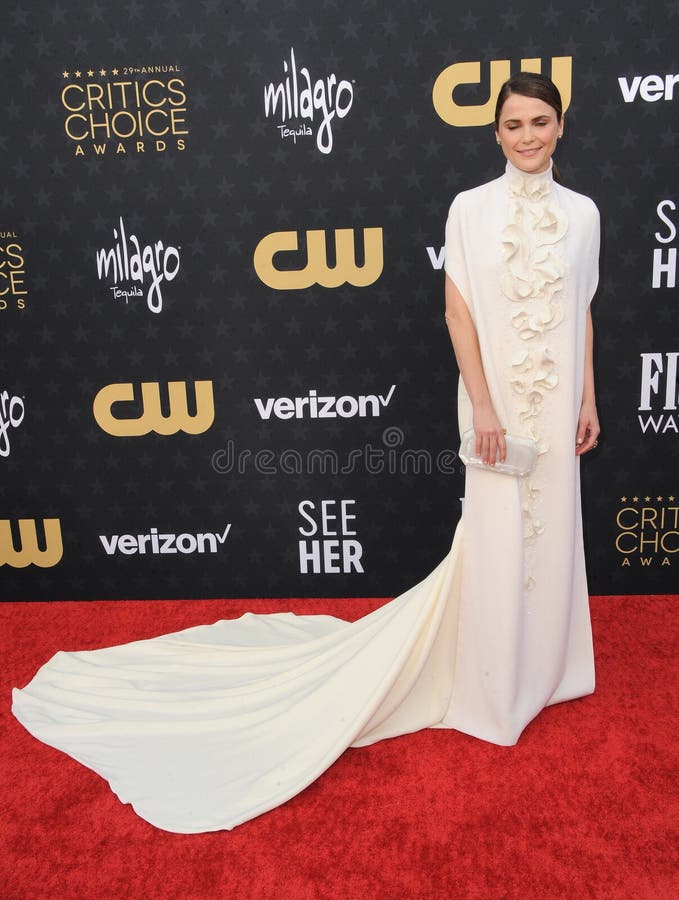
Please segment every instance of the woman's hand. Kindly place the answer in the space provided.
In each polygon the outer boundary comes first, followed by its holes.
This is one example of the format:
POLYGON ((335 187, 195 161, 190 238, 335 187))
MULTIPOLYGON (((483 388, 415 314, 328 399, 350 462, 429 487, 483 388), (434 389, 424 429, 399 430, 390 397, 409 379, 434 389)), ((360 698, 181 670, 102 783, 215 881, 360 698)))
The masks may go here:
POLYGON ((576 455, 581 455, 587 452, 597 445, 600 428, 595 402, 587 401, 583 401, 580 411, 576 436, 576 455))
POLYGON ((593 345, 594 341, 591 309, 587 310, 585 345, 585 359, 583 392, 576 436, 576 455, 581 455, 587 452, 597 445, 600 429, 595 400, 593 354, 593 345))
POLYGON ((506 445, 503 429, 491 405, 490 406, 474 407, 473 416, 473 425, 476 439, 475 448, 476 455, 480 457, 486 465, 494 466, 497 460, 504 462, 506 458, 506 445))

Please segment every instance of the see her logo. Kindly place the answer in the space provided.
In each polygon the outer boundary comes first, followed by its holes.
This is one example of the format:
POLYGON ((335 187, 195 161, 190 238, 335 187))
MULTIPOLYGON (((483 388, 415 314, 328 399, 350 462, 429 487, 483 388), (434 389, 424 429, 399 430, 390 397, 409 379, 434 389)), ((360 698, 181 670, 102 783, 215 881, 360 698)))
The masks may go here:
POLYGON ((323 500, 317 503, 311 500, 305 500, 300 503, 298 509, 305 522, 298 530, 302 537, 299 541, 300 574, 334 574, 355 572, 360 573, 364 572, 361 562, 362 546, 359 541, 355 540, 356 532, 350 523, 357 518, 355 513, 349 511, 349 506, 355 504, 355 500, 323 500))

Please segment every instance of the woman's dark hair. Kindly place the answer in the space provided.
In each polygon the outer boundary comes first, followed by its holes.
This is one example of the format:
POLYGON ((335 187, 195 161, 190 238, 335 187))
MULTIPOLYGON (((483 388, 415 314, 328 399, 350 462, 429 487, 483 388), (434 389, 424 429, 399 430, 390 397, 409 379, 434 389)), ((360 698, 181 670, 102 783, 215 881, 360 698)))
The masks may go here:
MULTIPOLYGON (((554 109, 559 123, 563 116, 563 108, 561 95, 557 87, 551 79, 540 73, 522 71, 512 76, 502 85, 498 94, 495 111, 495 130, 499 130, 499 121, 503 105, 510 95, 516 94, 541 100, 554 109)), ((558 182, 562 181, 556 165, 553 164, 553 177, 558 182)))
POLYGON ((508 97, 513 94, 517 94, 541 100, 553 108, 557 115, 557 120, 561 121, 563 115, 562 100, 559 90, 551 79, 542 74, 522 71, 512 76, 502 85, 498 94, 495 111, 495 126, 497 131, 499 124, 499 120, 502 108, 508 97))

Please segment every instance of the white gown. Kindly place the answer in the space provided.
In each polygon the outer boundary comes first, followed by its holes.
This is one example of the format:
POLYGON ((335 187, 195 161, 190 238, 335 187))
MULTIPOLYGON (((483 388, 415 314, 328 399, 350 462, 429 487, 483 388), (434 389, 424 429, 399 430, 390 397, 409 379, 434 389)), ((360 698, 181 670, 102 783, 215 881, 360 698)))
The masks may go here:
MULTIPOLYGON (((544 706, 593 692, 594 668, 582 539, 578 465, 574 445, 584 366, 585 314, 597 284, 598 215, 593 202, 554 183, 550 172, 527 176, 509 165, 504 176, 455 198, 446 228, 446 269, 467 302, 476 325, 488 384, 496 411, 510 433, 534 436, 542 451, 534 474, 523 480, 472 469, 467 472, 464 511, 447 556, 423 581, 363 619, 349 623, 331 616, 251 615, 103 650, 56 654, 23 690, 14 690, 13 713, 36 738, 65 752, 108 779, 113 791, 147 821, 170 832, 191 833, 231 828, 284 802, 317 778, 346 749, 427 727, 450 727, 498 744, 511 745, 544 706)), ((461 385, 459 399, 460 429, 470 425, 470 403, 461 385)))

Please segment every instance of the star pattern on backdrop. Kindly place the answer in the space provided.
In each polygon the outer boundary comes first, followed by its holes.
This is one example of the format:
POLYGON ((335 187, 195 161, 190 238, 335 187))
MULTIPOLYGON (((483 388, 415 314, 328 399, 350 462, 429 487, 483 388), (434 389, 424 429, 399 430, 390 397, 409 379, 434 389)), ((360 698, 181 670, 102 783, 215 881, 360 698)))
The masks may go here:
MULTIPOLYGON (((76 19, 65 0, 37 15, 13 4, 0 40, 0 60, 10 75, 3 94, 0 151, 10 176, 0 190, 0 230, 16 231, 25 255, 26 307, 0 310, 5 350, 0 361, 0 387, 25 398, 25 420, 14 432, 0 496, 5 516, 60 517, 65 543, 64 559, 53 573, 5 568, 12 597, 174 596, 246 596, 258 593, 388 594, 417 581, 446 552, 459 509, 463 473, 398 474, 286 474, 280 471, 281 454, 335 453, 338 462, 369 445, 379 448, 387 424, 402 429, 405 448, 436 453, 456 446, 455 365, 443 318, 443 273, 433 268, 426 248, 441 249, 446 211, 454 194, 502 171, 491 128, 454 129, 437 117, 430 96, 440 70, 458 61, 544 57, 545 34, 553 54, 574 54, 573 95, 558 161, 567 184, 595 198, 603 216, 602 282, 595 302, 602 445, 582 466, 586 530, 594 591, 662 590, 667 570, 622 571, 615 541, 619 498, 632 482, 639 497, 674 497, 667 473, 676 470, 678 435, 640 429, 640 353, 670 353, 676 292, 650 287, 658 202, 677 197, 673 176, 677 139, 669 101, 623 103, 617 78, 660 72, 676 70, 666 36, 646 20, 642 3, 578 2, 573 10, 555 2, 503 6, 483 2, 463 11, 448 4, 306 2, 289 0, 264 18, 261 0, 246 0, 229 11, 218 1, 167 0, 157 17, 139 0, 123 3, 124 26, 101 1, 87 2, 76 19), (146 136, 142 152, 131 138, 99 155, 87 141, 79 158, 66 135, 62 88, 138 79, 142 65, 178 66, 187 94, 185 150, 170 140, 162 151, 146 136), (384 235, 384 270, 372 286, 279 291, 262 284, 254 270, 253 253, 261 238, 275 231, 325 229, 353 228, 359 240, 363 227, 381 227, 384 235), (215 422, 205 433, 116 438, 97 426, 93 399, 104 385, 121 382, 139 383, 210 380, 214 393, 215 422), (332 119, 333 150, 326 156, 317 149, 315 135, 283 138, 264 110, 263 87, 284 81, 283 63, 294 46, 297 62, 319 80, 332 73, 352 84, 354 102, 346 117, 332 119), (355 498, 367 569, 361 578, 298 575, 299 502, 327 495, 355 498), (177 246, 181 262, 176 278, 162 281, 163 309, 153 314, 142 298, 114 299, 111 280, 97 278, 97 251, 112 249, 120 217, 143 245, 177 246), (205 558, 106 557, 99 535, 218 530, 233 524, 224 552, 205 558), (394 383, 394 396, 378 418, 260 418, 253 398, 308 397, 310 389, 333 396, 385 395, 394 383), (213 460, 230 442, 235 459, 230 472, 219 471, 213 460), (279 469, 274 477, 255 462, 256 453, 269 454, 279 469), (648 155, 648 129, 654 130, 654 155, 648 155)), ((669 23, 678 20, 676 0, 659 5, 669 23)), ((670 422, 659 391, 651 414, 670 422)))

